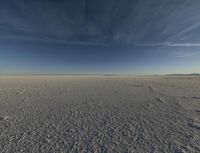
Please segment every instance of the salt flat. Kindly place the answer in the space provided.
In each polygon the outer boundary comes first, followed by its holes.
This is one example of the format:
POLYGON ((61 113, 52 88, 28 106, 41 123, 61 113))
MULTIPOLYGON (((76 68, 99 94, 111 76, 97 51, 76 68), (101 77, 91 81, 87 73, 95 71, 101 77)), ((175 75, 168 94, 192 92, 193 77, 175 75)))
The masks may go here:
POLYGON ((97 76, 0 76, 0 152, 3 153, 31 152, 36 153, 85 152, 89 152, 138 153, 161 153, 187 153, 200 152, 200 77, 189 77, 143 76, 133 77, 97 76))

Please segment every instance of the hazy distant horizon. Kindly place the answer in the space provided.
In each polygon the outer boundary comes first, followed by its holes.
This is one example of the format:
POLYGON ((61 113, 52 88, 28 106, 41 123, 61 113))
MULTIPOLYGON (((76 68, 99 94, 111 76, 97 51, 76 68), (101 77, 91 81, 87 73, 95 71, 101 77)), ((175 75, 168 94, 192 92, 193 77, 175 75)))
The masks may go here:
POLYGON ((72 74, 65 73, 61 74, 55 73, 56 74, 52 73, 3 73, 5 74, 1 73, 0 72, 0 76, 177 76, 175 75, 180 76, 184 75, 187 76, 200 76, 200 73, 175 73, 159 74, 106 74, 100 73, 94 74, 96 73, 80 74, 76 73, 72 74))

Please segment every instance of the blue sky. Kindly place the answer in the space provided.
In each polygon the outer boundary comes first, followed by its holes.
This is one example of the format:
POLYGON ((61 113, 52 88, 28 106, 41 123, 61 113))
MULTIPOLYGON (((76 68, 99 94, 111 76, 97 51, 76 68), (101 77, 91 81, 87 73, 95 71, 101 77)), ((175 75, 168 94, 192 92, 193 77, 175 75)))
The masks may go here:
POLYGON ((58 1, 52 0, 0 0, 0 73, 35 73, 68 74, 72 73, 85 74, 93 73, 134 74, 155 74, 178 73, 187 73, 200 72, 200 1, 196 0, 152 0, 150 1, 144 0, 62 0, 58 1))

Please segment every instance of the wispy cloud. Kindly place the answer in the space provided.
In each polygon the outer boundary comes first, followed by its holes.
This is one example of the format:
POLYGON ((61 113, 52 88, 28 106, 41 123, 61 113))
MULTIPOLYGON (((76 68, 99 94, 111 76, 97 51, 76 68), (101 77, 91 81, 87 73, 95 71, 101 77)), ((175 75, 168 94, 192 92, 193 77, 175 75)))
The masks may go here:
POLYGON ((142 43, 134 44, 137 46, 152 47, 156 46, 155 47, 157 46, 160 47, 158 46, 163 47, 200 47, 200 43, 174 43, 166 42, 162 42, 160 43, 142 43))
POLYGON ((190 26, 189 26, 182 31, 175 35, 176 36, 174 37, 183 36, 188 33, 200 27, 200 23, 199 22, 194 24, 190 26))
POLYGON ((200 43, 190 43, 188 42, 199 38, 192 35, 192 40, 190 36, 200 27, 199 18, 199 1, 193 2, 186 0, 177 3, 177 7, 173 2, 169 2, 166 0, 161 1, 153 0, 149 2, 145 0, 135 1, 126 1, 120 2, 113 0, 106 1, 95 3, 97 2, 84 1, 80 2, 72 0, 58 2, 50 1, 45 1, 34 0, 36 1, 26 2, 27 1, 9 3, 4 1, 0 2, 0 34, 3 40, 6 37, 17 41, 21 40, 36 39, 39 41, 50 41, 61 43, 84 44, 82 45, 93 44, 109 43, 124 44, 132 44, 138 46, 157 47, 155 46, 172 47, 200 47, 200 43), (157 43, 145 43, 135 44, 132 42, 142 42, 144 41, 148 42, 152 41, 157 43), (181 38, 187 38, 185 43, 174 43, 176 42, 180 42, 181 38), (150 13, 152 12, 158 12, 156 13, 150 13))
POLYGON ((170 47, 200 47, 200 43, 176 43, 172 44, 167 45, 170 47))
POLYGON ((198 51, 174 51, 172 52, 168 52, 168 56, 178 58, 188 58, 193 57, 200 56, 200 52, 198 51))

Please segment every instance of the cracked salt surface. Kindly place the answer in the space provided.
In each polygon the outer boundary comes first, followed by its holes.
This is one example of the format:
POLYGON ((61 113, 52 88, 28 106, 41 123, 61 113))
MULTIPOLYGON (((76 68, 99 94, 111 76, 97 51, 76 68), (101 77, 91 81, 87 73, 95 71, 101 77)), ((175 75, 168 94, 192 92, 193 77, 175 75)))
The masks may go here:
POLYGON ((200 78, 180 77, 182 78, 172 77, 167 78, 165 77, 81 77, 37 76, 31 77, 0 77, 0 91, 4 93, 0 98, 0 153, 24 152, 43 153, 66 152, 121 152, 135 152, 139 153, 150 152, 162 152, 166 153, 185 152, 200 152, 200 136, 199 123, 200 117, 197 108, 200 108, 199 99, 194 97, 198 97, 198 93, 192 89, 200 89, 200 78), (181 98, 187 95, 187 99, 181 98), (165 94, 160 93, 164 90, 165 94), (16 88, 18 93, 16 95, 16 88))

